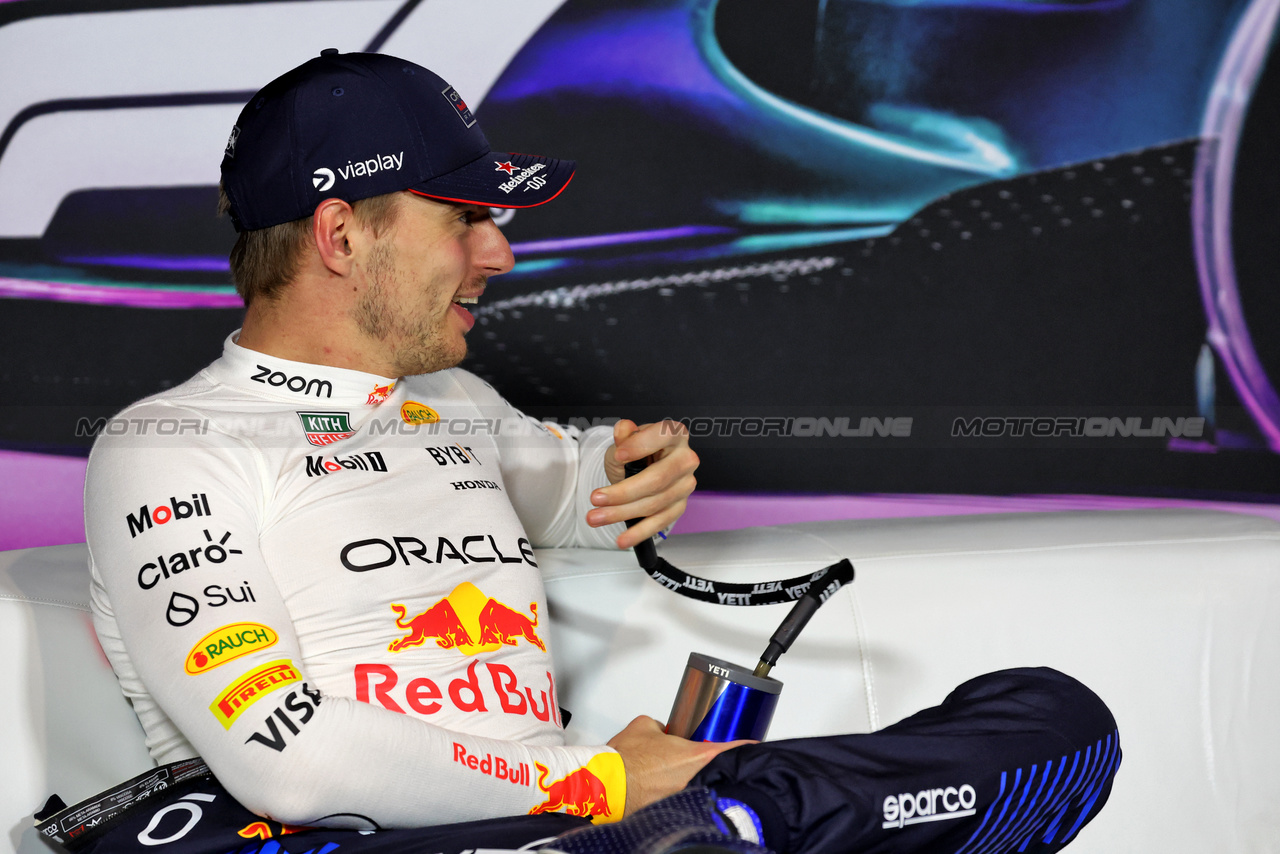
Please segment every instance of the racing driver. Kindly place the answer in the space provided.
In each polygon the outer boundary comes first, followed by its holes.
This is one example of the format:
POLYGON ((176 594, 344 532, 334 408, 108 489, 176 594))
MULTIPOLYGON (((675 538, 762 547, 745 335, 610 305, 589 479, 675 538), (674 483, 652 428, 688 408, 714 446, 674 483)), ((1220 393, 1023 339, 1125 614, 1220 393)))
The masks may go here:
POLYGON ((655 720, 640 716, 604 746, 566 746, 546 628, 547 612, 534 547, 628 548, 670 526, 683 512, 698 461, 679 425, 629 422, 579 431, 529 419, 459 364, 489 279, 512 269, 512 253, 489 211, 551 202, 571 182, 573 162, 492 150, 462 96, 430 70, 391 56, 327 51, 263 87, 241 111, 221 161, 224 204, 240 234, 230 260, 246 316, 215 362, 184 384, 136 403, 117 419, 142 428, 100 438, 90 460, 85 499, 95 627, 160 769, 111 793, 112 816, 67 843, 74 851, 154 851, 160 854, 438 852, 549 846, 574 854, 712 848, 745 852, 926 851, 1053 851, 1070 841, 1106 800, 1120 756, 1115 724, 1102 702, 1077 681, 1047 669, 1002 671, 963 684, 942 703, 878 733, 758 744, 701 744, 666 735, 655 720), (622 465, 643 458, 649 467, 627 478, 622 465), (179 425, 165 435, 144 426, 162 422, 179 425))

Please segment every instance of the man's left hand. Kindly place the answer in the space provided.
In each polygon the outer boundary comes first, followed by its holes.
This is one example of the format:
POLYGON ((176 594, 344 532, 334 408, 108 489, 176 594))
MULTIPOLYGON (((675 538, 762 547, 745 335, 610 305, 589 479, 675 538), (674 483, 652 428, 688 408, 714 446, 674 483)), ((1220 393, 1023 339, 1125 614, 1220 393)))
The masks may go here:
POLYGON ((684 512, 688 497, 697 485, 693 473, 700 461, 689 445, 687 428, 682 424, 670 420, 641 426, 624 419, 614 424, 614 445, 606 451, 605 467, 611 486, 595 490, 590 497, 595 508, 587 513, 588 525, 598 527, 637 518, 642 520, 617 538, 617 546, 622 549, 630 548, 672 525, 684 512), (630 478, 625 478, 624 463, 647 458, 649 463, 646 469, 630 478))

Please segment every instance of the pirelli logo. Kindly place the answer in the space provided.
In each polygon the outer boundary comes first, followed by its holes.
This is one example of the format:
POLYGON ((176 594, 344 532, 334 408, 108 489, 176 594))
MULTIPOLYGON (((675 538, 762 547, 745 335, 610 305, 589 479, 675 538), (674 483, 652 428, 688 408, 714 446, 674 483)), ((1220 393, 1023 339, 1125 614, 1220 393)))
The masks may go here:
POLYGON ((243 713, 263 696, 281 687, 301 681, 301 677, 290 660, 277 660, 263 665, 245 674, 221 693, 209 708, 225 729, 229 729, 243 713))

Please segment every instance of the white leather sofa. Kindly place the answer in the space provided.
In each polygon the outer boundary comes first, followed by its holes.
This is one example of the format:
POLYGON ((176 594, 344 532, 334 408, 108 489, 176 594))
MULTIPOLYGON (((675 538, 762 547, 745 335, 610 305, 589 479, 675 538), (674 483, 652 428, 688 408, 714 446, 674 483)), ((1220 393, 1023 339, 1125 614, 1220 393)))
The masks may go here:
MULTIPOLYGON (((665 557, 686 572, 724 580, 761 581, 794 576, 848 556, 857 568, 857 581, 829 601, 773 672, 785 685, 770 738, 875 729, 940 700, 954 685, 978 673, 1011 666, 1049 665, 1081 678, 1107 701, 1119 723, 1124 756, 1109 805, 1070 847, 1073 852, 1280 852, 1280 522, 1217 512, 1172 510, 950 517, 803 524, 674 537, 661 547, 665 557)), ((47 851, 30 818, 52 790, 71 803, 150 768, 141 732, 96 644, 88 612, 84 546, 71 545, 0 553, 0 827, 0 854, 47 851)), ((665 719, 690 650, 751 666, 789 606, 727 607, 685 600, 643 576, 629 553, 558 549, 538 553, 546 575, 561 703, 575 715, 567 731, 577 741, 599 743, 640 712, 665 719)))

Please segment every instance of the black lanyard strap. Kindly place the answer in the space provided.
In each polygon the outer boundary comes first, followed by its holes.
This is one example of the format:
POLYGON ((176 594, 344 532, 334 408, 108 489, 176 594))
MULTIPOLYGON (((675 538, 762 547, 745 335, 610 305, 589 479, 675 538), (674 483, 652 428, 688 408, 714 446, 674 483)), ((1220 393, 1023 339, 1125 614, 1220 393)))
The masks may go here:
POLYGON ((747 583, 716 581, 692 575, 678 568, 657 555, 655 546, 650 539, 635 548, 642 569, 654 580, 676 593, 696 600, 731 606, 758 606, 796 601, 817 584, 822 587, 817 596, 819 602, 824 602, 841 587, 852 582, 855 574, 854 567, 847 558, 809 574, 781 580, 747 583))

